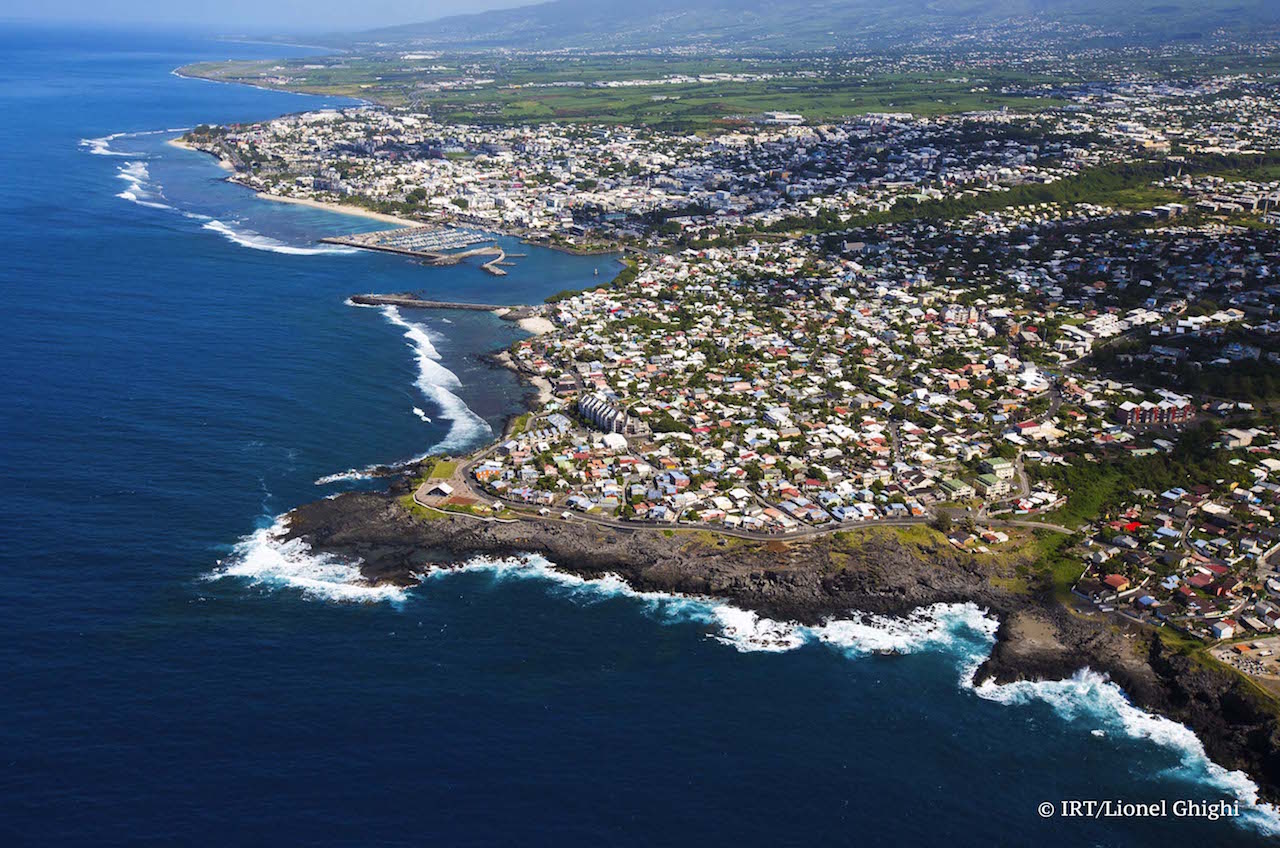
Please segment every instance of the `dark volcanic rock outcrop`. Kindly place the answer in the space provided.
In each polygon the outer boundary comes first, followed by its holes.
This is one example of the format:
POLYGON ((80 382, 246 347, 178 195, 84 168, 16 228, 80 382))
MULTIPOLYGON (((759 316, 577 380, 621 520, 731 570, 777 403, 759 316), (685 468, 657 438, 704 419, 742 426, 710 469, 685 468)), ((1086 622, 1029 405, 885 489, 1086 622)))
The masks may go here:
POLYGON ((560 569, 588 577, 614 572, 637 589, 714 596, 773 618, 812 623, 856 611, 900 615, 929 604, 972 602, 995 614, 1001 622, 993 652, 977 673, 978 680, 1060 679, 1086 667, 1109 675, 1138 706, 1185 723, 1200 736, 1214 762, 1250 773, 1268 799, 1280 798, 1280 732, 1273 703, 1239 675, 1197 661, 1168 647, 1158 633, 1106 617, 1073 613, 1055 601, 1048 590, 1030 595, 1007 592, 992 581, 995 566, 938 542, 904 540, 889 529, 825 535, 798 542, 756 542, 696 531, 665 532, 651 528, 617 529, 581 521, 481 521, 472 517, 435 514, 429 521, 413 516, 398 499, 407 492, 402 481, 388 494, 354 493, 300 507, 290 515, 289 536, 303 539, 316 550, 360 560, 362 572, 370 581, 409 585, 426 569, 474 556, 544 555, 560 569))

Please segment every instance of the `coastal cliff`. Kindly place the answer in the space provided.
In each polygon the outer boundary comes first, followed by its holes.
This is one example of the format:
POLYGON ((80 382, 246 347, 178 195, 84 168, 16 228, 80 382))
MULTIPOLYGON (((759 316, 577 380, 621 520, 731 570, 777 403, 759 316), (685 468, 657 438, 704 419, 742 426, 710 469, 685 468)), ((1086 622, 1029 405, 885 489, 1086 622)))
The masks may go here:
POLYGON ((1280 729, 1272 702, 1239 675, 1182 653, 1162 635, 1136 626, 1120 626, 1107 617, 1077 615, 1056 602, 1048 586, 1016 591, 1000 587, 1017 563, 995 563, 952 548, 930 533, 882 528, 832 534, 794 542, 753 542, 695 530, 617 529, 577 520, 480 521, 472 517, 434 513, 428 518, 413 515, 404 505, 409 480, 400 478, 387 493, 352 493, 306 505, 289 514, 289 535, 320 551, 360 561, 363 575, 372 582, 411 586, 425 570, 474 556, 544 555, 560 569, 589 578, 613 572, 637 589, 716 597, 775 619, 811 624, 856 611, 900 616, 930 604, 973 602, 1001 621, 992 653, 975 675, 976 682, 1066 678, 1086 667, 1110 676, 1137 706, 1186 724, 1202 739, 1209 756, 1220 765, 1249 773, 1266 799, 1280 799, 1280 729))

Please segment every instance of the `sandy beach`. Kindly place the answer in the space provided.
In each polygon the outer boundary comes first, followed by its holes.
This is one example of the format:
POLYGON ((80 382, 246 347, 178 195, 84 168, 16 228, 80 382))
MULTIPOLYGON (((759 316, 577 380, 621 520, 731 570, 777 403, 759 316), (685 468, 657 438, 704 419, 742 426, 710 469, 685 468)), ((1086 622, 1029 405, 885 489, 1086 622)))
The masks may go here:
POLYGON ((276 202, 295 204, 325 210, 330 212, 367 218, 403 227, 423 226, 424 223, 382 213, 375 212, 351 205, 320 201, 308 198, 296 198, 270 194, 263 192, 258 192, 257 196, 261 199, 276 202))
MULTIPOLYGON (((213 154, 189 144, 185 142, 180 138, 175 138, 167 141, 167 144, 177 148, 212 156, 213 154)), ((218 156, 214 156, 221 168, 229 173, 234 173, 234 169, 230 162, 218 156)))
POLYGON ((555 325, 548 319, 542 316, 535 315, 522 318, 517 321, 518 326, 527 332, 535 336, 549 333, 555 331, 555 325))
MULTIPOLYGON (((320 201, 308 198, 298 198, 274 195, 259 191, 256 197, 271 201, 306 206, 340 214, 362 217, 404 227, 423 226, 420 222, 368 210, 352 205, 320 201)), ((177 148, 213 156, 211 152, 185 142, 180 138, 169 139, 168 144, 177 148)), ((234 169, 231 163, 220 157, 214 156, 223 170, 234 175, 234 169)))

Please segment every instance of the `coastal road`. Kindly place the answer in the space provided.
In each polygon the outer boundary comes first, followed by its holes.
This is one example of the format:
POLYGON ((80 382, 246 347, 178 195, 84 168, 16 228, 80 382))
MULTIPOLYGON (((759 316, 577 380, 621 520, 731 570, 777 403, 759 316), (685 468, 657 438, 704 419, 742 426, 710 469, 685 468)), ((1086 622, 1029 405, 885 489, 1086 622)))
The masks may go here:
MULTIPOLYGON (((571 511, 567 520, 558 513, 544 516, 532 510, 529 504, 507 500, 477 488, 473 483, 471 468, 489 456, 497 448, 495 443, 459 465, 450 481, 456 493, 463 493, 481 503, 501 503, 522 520, 584 523, 629 532, 647 529, 702 530, 714 534, 754 541, 802 541, 830 534, 872 527, 895 527, 924 525, 934 520, 932 515, 844 522, 808 527, 796 531, 771 533, 747 531, 709 525, 680 523, 664 524, 626 520, 571 511)), ((1068 535, 1075 533, 1073 529, 1053 523, 1010 519, 986 519, 983 523, 993 527, 1011 527, 1027 529, 1041 529, 1068 535)), ((509 520, 470 515, 466 513, 450 513, 467 516, 480 521, 509 520)), ((414 498, 422 507, 437 508, 419 499, 415 491, 414 498)))

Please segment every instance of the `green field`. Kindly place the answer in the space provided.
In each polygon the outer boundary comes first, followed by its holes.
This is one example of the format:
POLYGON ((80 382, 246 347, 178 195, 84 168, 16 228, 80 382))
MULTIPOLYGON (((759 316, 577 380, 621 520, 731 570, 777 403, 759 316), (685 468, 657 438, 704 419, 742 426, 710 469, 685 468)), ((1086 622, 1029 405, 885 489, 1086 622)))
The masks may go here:
POLYGON ((459 462, 455 460, 442 460, 436 462, 431 471, 428 479, 447 479, 453 476, 458 468, 459 462))
POLYGON ((906 112, 929 115, 1007 108, 1017 111, 1034 111, 1063 103, 1041 94, 1001 94, 1000 87, 1053 82, 1051 77, 984 69, 980 81, 938 73, 855 74, 834 70, 808 77, 812 64, 787 60, 732 59, 668 60, 649 57, 611 57, 587 59, 436 62, 430 70, 412 66, 397 56, 286 61, 199 63, 181 69, 186 75, 293 91, 360 98, 388 106, 420 109, 443 121, 518 124, 545 122, 607 123, 696 130, 731 125, 766 111, 798 112, 813 123, 874 112, 906 112), (716 73, 773 74, 773 79, 641 85, 636 87, 591 87, 596 82, 663 79, 675 74, 712 74, 716 73), (475 81, 463 88, 446 87, 460 79, 475 81))
POLYGON ((364 99, 387 106, 423 109, 440 121, 520 124, 544 122, 596 122, 697 130, 724 126, 764 111, 799 112, 812 122, 886 111, 931 115, 1003 108, 1031 113, 1063 102, 1043 93, 1048 87, 1143 71, 1168 76, 1277 71, 1280 58, 1239 54, 1172 53, 1164 56, 1135 57, 1118 66, 1102 58, 1082 59, 1064 70, 1061 63, 1030 59, 1006 66, 915 70, 917 64, 899 57, 873 61, 833 56, 811 57, 612 55, 433 54, 430 60, 397 51, 315 58, 197 63, 180 70, 187 75, 285 90, 364 99), (593 87, 592 83, 659 80, 676 75, 710 74, 771 75, 771 79, 648 85, 622 88, 593 87))

